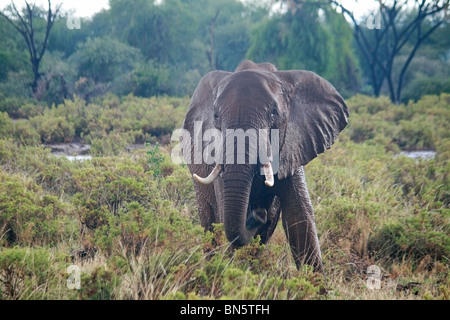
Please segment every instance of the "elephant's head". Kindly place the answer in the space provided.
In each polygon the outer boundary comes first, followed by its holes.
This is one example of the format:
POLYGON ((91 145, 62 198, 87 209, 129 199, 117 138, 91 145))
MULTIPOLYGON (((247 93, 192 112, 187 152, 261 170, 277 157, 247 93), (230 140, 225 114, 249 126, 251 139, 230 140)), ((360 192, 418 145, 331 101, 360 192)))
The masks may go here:
POLYGON ((332 145, 339 133, 347 125, 348 111, 344 100, 330 83, 312 72, 306 71, 278 71, 271 63, 255 64, 250 61, 243 61, 233 73, 218 71, 211 72, 204 77, 196 89, 183 126, 192 133, 194 121, 202 121, 204 133, 207 129, 219 129, 223 134, 223 146, 219 152, 223 152, 223 162, 209 167, 208 176, 204 178, 194 174, 195 181, 200 184, 210 184, 220 175, 223 182, 223 210, 225 230, 228 239, 238 246, 246 244, 266 222, 267 216, 265 199, 270 199, 271 190, 276 189, 278 182, 290 176, 332 145), (244 132, 257 132, 257 144, 251 142, 252 139, 246 139, 244 152, 229 138, 230 132, 240 130, 244 132), (271 150, 269 144, 275 137, 263 137, 260 132, 277 132, 279 139, 279 150, 271 150), (246 158, 245 163, 236 163, 240 154, 246 158), (272 165, 275 151, 278 155, 279 163, 272 165), (267 151, 266 157, 261 157, 261 150, 267 151), (251 156, 255 151, 258 156, 252 161, 251 156), (267 145, 261 148, 261 141, 267 145))

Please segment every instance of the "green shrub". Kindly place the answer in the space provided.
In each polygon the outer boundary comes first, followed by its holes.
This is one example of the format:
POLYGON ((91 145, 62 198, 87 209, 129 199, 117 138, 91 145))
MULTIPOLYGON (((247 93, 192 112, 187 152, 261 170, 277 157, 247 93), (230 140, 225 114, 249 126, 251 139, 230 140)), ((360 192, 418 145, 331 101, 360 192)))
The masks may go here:
POLYGON ((187 167, 173 164, 161 137, 180 125, 189 102, 187 98, 160 97, 147 99, 107 95, 89 104, 78 98, 32 114, 33 107, 23 108, 32 120, 12 121, 6 113, 0 113, 0 248, 0 299, 32 298, 97 299, 167 299, 176 298, 199 299, 271 299, 376 298, 388 291, 387 298, 403 298, 404 294, 390 290, 368 291, 365 285, 367 265, 376 264, 391 272, 401 283, 420 282, 419 297, 434 298, 445 297, 445 275, 448 271, 450 186, 449 135, 448 131, 450 95, 437 96, 424 96, 419 101, 399 106, 392 105, 387 99, 359 96, 349 99, 350 123, 330 150, 308 164, 305 169, 329 284, 325 291, 322 276, 313 274, 309 268, 296 269, 280 223, 269 243, 262 246, 257 239, 241 249, 230 250, 221 224, 214 225, 214 231, 205 233, 199 222, 192 178, 187 167), (36 145, 40 140, 63 141, 67 136, 83 139, 92 144, 92 154, 99 157, 85 162, 73 162, 52 155, 48 149, 36 145), (436 147, 437 158, 423 162, 395 154, 400 146, 410 148, 436 147), (81 290, 66 291, 68 254, 82 270, 81 290), (123 152, 128 144, 149 142, 154 147, 130 152, 123 152), (33 267, 24 270, 35 254, 44 257, 33 267), (39 266, 47 266, 52 263, 47 281, 39 266), (15 290, 8 289, 10 279, 19 279, 15 290), (6 273, 13 276, 4 283, 6 273))
POLYGON ((50 117, 62 117, 66 118, 67 122, 73 126, 75 132, 74 133, 75 136, 80 137, 82 133, 86 133, 86 128, 88 125, 88 119, 87 114, 89 109, 88 108, 85 101, 79 98, 80 97, 76 97, 72 100, 64 100, 64 103, 60 104, 55 108, 45 110, 46 115, 50 117))
POLYGON ((30 103, 24 103, 20 108, 18 112, 21 118, 29 119, 29 118, 44 114, 45 109, 46 108, 41 105, 37 104, 29 102, 30 103))
POLYGON ((382 96, 378 98, 374 98, 366 95, 356 94, 355 96, 347 100, 347 102, 351 115, 355 113, 360 114, 376 114, 380 112, 385 112, 392 108, 392 104, 390 100, 387 96, 382 96))
POLYGON ((54 143, 67 142, 71 142, 75 136, 75 129, 73 124, 68 122, 65 117, 52 117, 45 113, 43 115, 39 115, 35 117, 30 118, 30 122, 36 129, 40 135, 42 143, 48 143, 46 144, 54 143))
POLYGON ((68 239, 77 236, 77 225, 72 214, 72 207, 62 202, 56 196, 45 195, 42 189, 31 180, 22 177, 18 175, 11 175, 0 169, 0 235, 1 233, 0 244, 4 246, 24 245, 27 246, 57 245, 60 240, 65 238, 68 239))
MULTIPOLYGON (((13 142, 10 140, 0 139, 0 164, 4 164, 9 162, 13 160, 14 158, 13 153, 11 150, 11 148, 15 147, 13 142)), ((1 114, 0 112, 0 116, 1 118, 1 114)))
POLYGON ((7 113, 0 112, 0 138, 9 138, 13 139, 17 143, 23 145, 36 145, 40 143, 40 136, 36 130, 32 127, 30 125, 27 120, 20 120, 12 121, 9 117, 7 113))
POLYGON ((71 170, 81 164, 77 163, 72 163, 64 157, 57 157, 51 154, 49 149, 44 148, 42 145, 37 147, 31 146, 19 146, 12 140, 4 140, 0 139, 0 168, 2 165, 5 171, 27 176, 33 179, 35 183, 42 187, 46 191, 52 194, 63 195, 66 193, 73 194, 74 186, 71 176, 71 170))
POLYGON ((11 135, 15 142, 22 145, 26 145, 35 146, 39 145, 41 141, 41 137, 34 127, 31 126, 28 120, 21 119, 16 121, 12 123, 11 128, 11 135))
POLYGON ((447 207, 450 203, 450 195, 449 191, 450 181, 448 174, 450 168, 450 164, 447 162, 440 163, 435 160, 421 161, 418 162, 413 159, 405 157, 399 157, 389 162, 389 169, 394 180, 397 186, 401 187, 403 194, 403 199, 407 200, 410 204, 417 204, 435 209, 439 208, 443 205, 447 207))
POLYGON ((78 295, 78 299, 83 300, 110 300, 115 298, 114 291, 116 287, 120 285, 120 277, 118 277, 110 270, 109 270, 104 266, 96 266, 93 271, 81 273, 80 289, 76 292, 78 295))
POLYGON ((450 79, 440 79, 435 77, 429 78, 419 78, 414 79, 410 85, 404 91, 402 101, 407 102, 410 100, 417 101, 421 99, 425 95, 437 95, 443 92, 450 93, 450 79))
MULTIPOLYGON (((411 260, 414 266, 417 267, 419 262, 427 256, 431 257, 430 263, 441 261, 445 263, 445 259, 450 255, 450 240, 449 236, 450 230, 449 226, 450 210, 442 208, 438 210, 421 210, 410 217, 395 221, 389 219, 369 240, 368 246, 370 251, 373 251, 377 258, 382 259, 390 258, 400 260, 404 258, 411 260)), ((433 266, 428 264, 430 271, 433 266)))
POLYGON ((6 112, 0 112, 0 138, 3 137, 7 137, 10 135, 11 125, 11 120, 6 112))
POLYGON ((4 112, 8 113, 10 117, 15 118, 17 118, 21 116, 20 110, 21 108, 27 101, 26 99, 15 97, 10 97, 6 98, 0 96, 0 113, 4 112))
POLYGON ((399 125, 400 125, 400 129, 396 140, 400 148, 407 150, 422 150, 433 149, 435 148, 434 141, 437 141, 433 135, 433 131, 425 116, 419 118, 415 118, 414 121, 400 120, 399 125))
POLYGON ((414 150, 434 149, 441 139, 449 138, 450 132, 447 125, 450 121, 450 101, 449 94, 443 93, 439 96, 425 96, 416 102, 410 102, 406 105, 395 105, 389 102, 388 97, 372 98, 358 94, 347 101, 350 111, 350 118, 348 128, 343 132, 347 131, 351 139, 356 142, 372 142, 376 144, 382 143, 388 150, 398 151, 398 148, 414 150), (394 143, 398 147, 393 147, 394 143))
POLYGON ((65 279, 61 276, 61 272, 67 262, 67 256, 53 253, 49 249, 36 247, 24 248, 14 247, 16 248, 4 248, 0 250, 0 300, 15 300, 19 299, 24 300, 59 299, 62 297, 60 292, 62 286, 65 286, 65 279))
POLYGON ((119 132, 111 132, 105 136, 97 135, 92 135, 85 137, 86 143, 90 144, 91 148, 90 150, 90 154, 95 157, 120 155, 122 153, 126 151, 126 146, 127 146, 135 142, 135 137, 134 133, 130 132, 121 133, 119 132))

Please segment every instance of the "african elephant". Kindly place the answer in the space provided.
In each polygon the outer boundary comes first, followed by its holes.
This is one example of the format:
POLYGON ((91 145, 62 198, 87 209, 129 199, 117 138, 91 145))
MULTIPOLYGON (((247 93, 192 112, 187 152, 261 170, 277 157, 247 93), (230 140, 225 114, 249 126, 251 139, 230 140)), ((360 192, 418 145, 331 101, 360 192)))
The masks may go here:
POLYGON ((244 246, 255 236, 260 235, 261 243, 266 243, 272 235, 281 213, 283 226, 297 267, 305 263, 313 266, 316 272, 324 272, 312 205, 306 184, 303 166, 330 147, 347 124, 348 110, 343 98, 329 82, 312 72, 299 70, 279 71, 270 63, 257 64, 245 59, 234 72, 212 71, 204 76, 195 90, 182 127, 193 139, 188 140, 192 159, 208 147, 208 140, 199 148, 194 142, 203 140, 202 135, 209 129, 221 130, 222 134, 221 146, 215 153, 223 153, 222 163, 208 163, 204 161, 188 162, 190 171, 193 175, 201 225, 207 230, 211 230, 213 223, 224 223, 225 234, 234 247, 244 246), (235 137, 231 139, 232 143, 226 139, 233 130, 243 132, 253 129, 257 134, 258 141, 266 144, 266 161, 259 153, 256 161, 250 162, 250 153, 257 149, 250 140, 245 138, 245 150, 234 145, 235 137), (271 144, 273 132, 278 133, 278 151, 271 144), (244 163, 234 162, 234 154, 245 157, 244 163), (272 130, 263 139, 260 129, 272 130), (274 153, 278 153, 278 166, 274 168, 274 153), (194 128, 201 123, 201 130, 194 128))

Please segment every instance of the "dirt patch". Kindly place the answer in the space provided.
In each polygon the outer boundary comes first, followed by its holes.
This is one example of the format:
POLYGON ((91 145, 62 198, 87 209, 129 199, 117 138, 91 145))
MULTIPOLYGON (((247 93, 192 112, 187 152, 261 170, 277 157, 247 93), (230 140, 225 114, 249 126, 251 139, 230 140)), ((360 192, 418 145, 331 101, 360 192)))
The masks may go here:
POLYGON ((85 155, 89 154, 89 151, 91 147, 88 145, 83 144, 79 143, 68 143, 63 144, 55 144, 45 145, 45 147, 50 148, 52 153, 55 155, 64 156, 78 156, 85 155))

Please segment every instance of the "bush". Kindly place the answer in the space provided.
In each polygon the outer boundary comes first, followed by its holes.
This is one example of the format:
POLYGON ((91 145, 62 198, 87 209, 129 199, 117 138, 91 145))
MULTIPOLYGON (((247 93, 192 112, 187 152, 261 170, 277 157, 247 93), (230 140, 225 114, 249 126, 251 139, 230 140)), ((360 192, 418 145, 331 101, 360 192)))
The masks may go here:
POLYGON ((378 259, 386 259, 386 257, 393 259, 401 260, 405 258, 411 260, 414 267, 418 266, 420 261, 426 257, 430 257, 429 263, 425 268, 433 269, 435 262, 445 262, 446 257, 450 255, 450 239, 448 235, 450 231, 448 220, 450 217, 450 210, 442 208, 441 209, 428 211, 417 209, 418 212, 413 216, 396 221, 391 220, 387 222, 369 239, 368 244, 369 250, 375 253, 378 259))
POLYGON ((38 145, 40 142, 40 136, 34 128, 29 125, 28 121, 24 120, 20 120, 12 121, 9 117, 7 113, 0 112, 0 137, 8 138, 12 138, 17 143, 23 145, 38 145))
POLYGON ((60 293, 62 285, 65 285, 65 279, 60 276, 62 270, 65 262, 67 262, 67 256, 52 253, 49 249, 36 247, 30 248, 24 248, 14 247, 0 250, 0 299, 5 300, 30 299, 30 300, 57 299, 61 298, 60 293))
POLYGON ((75 135, 75 129, 72 123, 69 123, 65 117, 50 117, 44 113, 45 114, 30 118, 30 122, 38 132, 41 138, 41 142, 49 144, 54 143, 66 142, 70 142, 74 139, 75 135))
POLYGON ((127 299, 214 299, 218 298, 271 299, 370 299, 381 298, 396 299, 417 297, 385 287, 376 291, 366 290, 367 266, 377 264, 383 271, 383 277, 395 281, 403 288, 414 281, 419 298, 444 298, 449 295, 442 289, 447 283, 449 244, 450 169, 449 154, 449 95, 425 96, 416 102, 396 107, 384 99, 357 96, 350 100, 350 123, 330 150, 307 165, 305 171, 315 215, 328 282, 326 291, 321 276, 313 274, 310 269, 296 270, 281 224, 275 231, 270 243, 262 246, 257 238, 244 248, 230 250, 221 224, 214 225, 214 231, 205 233, 199 222, 192 178, 187 167, 172 164, 166 146, 155 144, 155 135, 163 135, 180 126, 189 101, 185 99, 164 97, 146 99, 108 95, 89 103, 76 99, 32 115, 31 120, 12 121, 6 113, 0 113, 0 248, 0 298, 127 299), (82 162, 55 157, 43 146, 34 146, 43 136, 55 141, 64 135, 65 126, 70 137, 82 138, 92 144, 92 153, 100 157, 82 162), (437 159, 422 161, 396 155, 400 144, 409 148, 435 146, 437 159), (81 268, 81 290, 66 291, 68 257, 81 268), (151 140, 153 146, 131 152, 122 152, 127 144, 151 140), (34 266, 28 267, 22 263, 32 263, 33 254, 42 256, 34 266), (51 276, 40 271, 50 263, 51 276), (9 283, 15 279, 19 285, 11 292, 9 283), (56 131, 45 127, 52 124, 56 131))
MULTIPOLYGON (((137 143, 141 144, 155 140, 152 136, 167 142, 167 136, 172 133, 174 129, 181 126, 188 104, 188 99, 162 97, 145 99, 128 96, 121 102, 117 96, 108 95, 94 103, 89 104, 78 98, 67 100, 56 107, 44 109, 34 109, 29 105, 25 105, 20 111, 29 116, 33 115, 30 119, 31 128, 26 130, 25 122, 19 122, 17 126, 17 133, 14 137, 25 144, 35 144, 36 132, 40 135, 41 142, 47 144, 65 142, 70 142, 77 138, 84 139, 85 143, 92 144, 92 154, 96 156, 103 156, 116 155, 123 151, 127 145, 137 143)), ((3 126, 2 131, 4 136, 10 136, 10 130, 3 126)), ((3 114, 1 122, 8 122, 3 114)))
POLYGON ((7 113, 5 112, 0 112, 0 137, 8 137, 10 133, 11 123, 11 121, 7 113))
POLYGON ((438 95, 442 93, 450 93, 450 79, 441 79, 433 77, 429 78, 422 78, 418 77, 411 82, 408 86, 408 88, 404 91, 402 99, 403 102, 406 103, 411 100, 416 102, 421 99, 425 95, 438 95))
POLYGON ((441 139, 449 138, 448 124, 450 121, 450 108, 449 95, 444 93, 439 96, 425 96, 416 102, 410 102, 406 105, 395 105, 389 102, 388 97, 372 98, 361 95, 357 95, 347 101, 351 114, 348 127, 346 130, 351 140, 360 143, 364 141, 375 144, 383 144, 387 150, 398 151, 399 149, 410 150, 415 150, 434 149, 441 139))
MULTIPOLYGON (((31 73, 23 69, 16 72, 9 72, 7 80, 0 82, 0 95, 2 95, 8 99, 12 102, 16 101, 20 101, 22 99, 31 99, 33 95, 31 87, 31 83, 33 78, 31 73)), ((18 105, 5 105, 10 108, 11 116, 15 116, 15 112, 19 109, 15 108, 18 105)), ((29 62, 24 62, 27 64, 29 62)))
POLYGON ((130 72, 136 63, 143 59, 139 50, 129 46, 114 39, 108 38, 89 38, 85 43, 79 44, 76 52, 68 59, 77 66, 78 72, 80 77, 86 77, 92 79, 96 82, 110 82, 126 73, 130 72))
POLYGON ((103 136, 98 134, 94 135, 94 134, 87 136, 85 140, 91 146, 90 153, 91 155, 96 157, 105 156, 110 156, 119 155, 125 151, 127 146, 135 142, 135 136, 132 132, 118 133, 111 132, 105 136, 103 136))
POLYGON ((10 247, 16 245, 32 246, 33 245, 57 245, 60 239, 74 237, 77 233, 77 226, 72 215, 72 207, 61 202, 57 197, 46 195, 40 187, 35 184, 32 180, 26 179, 18 175, 10 175, 0 169, 0 233, 2 236, 0 243, 3 247, 10 247))

